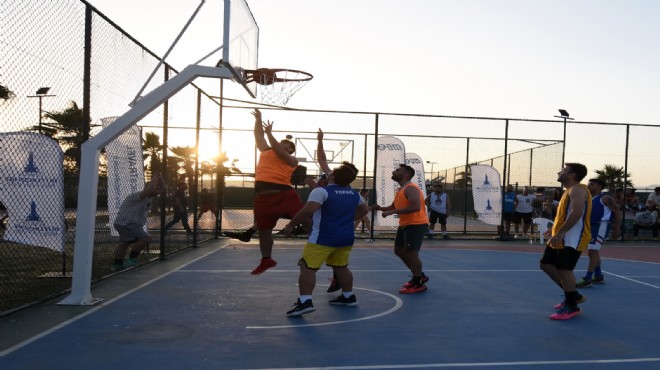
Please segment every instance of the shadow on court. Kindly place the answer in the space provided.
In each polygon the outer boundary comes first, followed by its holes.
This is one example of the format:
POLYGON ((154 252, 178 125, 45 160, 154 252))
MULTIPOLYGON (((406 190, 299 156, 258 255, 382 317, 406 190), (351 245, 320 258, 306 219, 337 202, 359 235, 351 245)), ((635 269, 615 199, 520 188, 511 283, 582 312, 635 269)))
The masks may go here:
MULTIPOLYGON (((415 295, 399 295, 398 290, 409 277, 401 262, 391 253, 391 241, 361 242, 353 251, 351 265, 359 307, 336 307, 326 303, 339 293, 325 293, 332 272, 326 268, 319 271, 313 300, 317 311, 297 318, 288 318, 285 313, 297 298, 297 265, 304 241, 278 241, 273 254, 279 265, 260 276, 248 275, 258 262, 259 254, 256 243, 237 245, 222 239, 172 259, 141 267, 95 285, 93 295, 107 300, 94 307, 70 307, 47 304, 1 319, 2 338, 1 369, 138 369, 147 368, 170 369, 402 369, 406 368, 531 369, 660 369, 659 323, 660 301, 660 264, 612 259, 603 260, 607 283, 580 291, 588 297, 580 317, 560 323, 549 319, 554 305, 563 299, 559 289, 537 268, 542 247, 518 246, 499 248, 505 244, 487 241, 429 241, 421 252, 425 272, 430 278, 428 291, 415 295)), ((587 262, 584 256, 575 272, 579 279, 587 262)))

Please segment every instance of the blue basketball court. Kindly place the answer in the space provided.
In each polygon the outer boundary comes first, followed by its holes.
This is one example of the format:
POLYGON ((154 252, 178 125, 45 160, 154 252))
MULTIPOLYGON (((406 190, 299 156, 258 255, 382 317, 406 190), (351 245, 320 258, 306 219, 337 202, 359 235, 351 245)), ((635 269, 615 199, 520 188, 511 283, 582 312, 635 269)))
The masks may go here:
MULTIPOLYGON (((433 368, 490 369, 660 369, 659 323, 660 301, 660 264, 616 259, 604 259, 606 284, 580 291, 589 298, 582 306, 583 314, 569 321, 550 321, 553 306, 563 299, 560 291, 538 267, 542 247, 511 243, 509 249, 521 251, 484 250, 506 244, 490 241, 428 241, 421 252, 429 288, 424 294, 398 295, 399 287, 409 279, 408 273, 391 251, 391 241, 359 242, 352 254, 351 265, 359 307, 330 306, 327 302, 338 294, 325 292, 332 272, 326 268, 318 272, 314 301, 317 311, 292 319, 285 314, 297 297, 297 263, 304 240, 277 240, 273 255, 279 265, 257 277, 249 274, 260 258, 257 243, 235 244, 222 239, 163 261, 140 267, 94 285, 93 295, 106 301, 93 307, 61 306, 50 303, 1 319, 2 338, 0 369, 143 369, 429 369, 433 368)), ((587 263, 583 257, 575 273, 580 278, 587 263)))

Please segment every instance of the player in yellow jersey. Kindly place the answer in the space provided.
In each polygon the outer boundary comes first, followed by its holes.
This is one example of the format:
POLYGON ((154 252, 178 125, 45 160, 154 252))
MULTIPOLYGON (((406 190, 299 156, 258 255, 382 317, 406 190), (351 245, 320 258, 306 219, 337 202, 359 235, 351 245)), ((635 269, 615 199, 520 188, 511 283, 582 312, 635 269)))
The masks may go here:
POLYGON ((556 283, 564 290, 565 300, 556 306, 557 312, 549 317, 554 320, 566 320, 574 317, 581 313, 578 303, 586 302, 586 297, 577 292, 576 279, 573 271, 582 253, 587 247, 591 238, 590 223, 590 216, 592 204, 590 192, 587 187, 579 182, 587 175, 587 167, 578 163, 566 163, 563 169, 558 174, 558 180, 566 189, 559 203, 553 226, 546 234, 549 240, 540 263, 540 268, 556 283))

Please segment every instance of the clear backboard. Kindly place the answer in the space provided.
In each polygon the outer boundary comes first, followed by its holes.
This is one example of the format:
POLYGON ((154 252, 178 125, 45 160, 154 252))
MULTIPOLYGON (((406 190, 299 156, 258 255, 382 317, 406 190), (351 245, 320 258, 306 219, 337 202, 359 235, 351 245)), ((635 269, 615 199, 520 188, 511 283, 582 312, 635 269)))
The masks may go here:
POLYGON ((247 3, 245 0, 224 0, 223 57, 223 62, 224 66, 231 70, 236 82, 241 83, 250 95, 255 99, 257 94, 257 82, 245 82, 244 70, 256 70, 258 66, 259 28, 247 3))

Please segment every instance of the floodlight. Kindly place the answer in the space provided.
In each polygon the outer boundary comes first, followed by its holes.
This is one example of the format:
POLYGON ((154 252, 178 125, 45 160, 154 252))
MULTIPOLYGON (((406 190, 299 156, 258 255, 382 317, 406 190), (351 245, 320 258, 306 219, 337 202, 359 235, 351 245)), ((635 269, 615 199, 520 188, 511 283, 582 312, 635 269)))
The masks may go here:
POLYGON ((50 87, 41 87, 36 91, 36 95, 43 95, 47 94, 50 89, 50 87))
POLYGON ((560 112, 561 117, 565 117, 568 118, 570 116, 568 112, 567 111, 563 109, 559 109, 558 111, 560 112))

